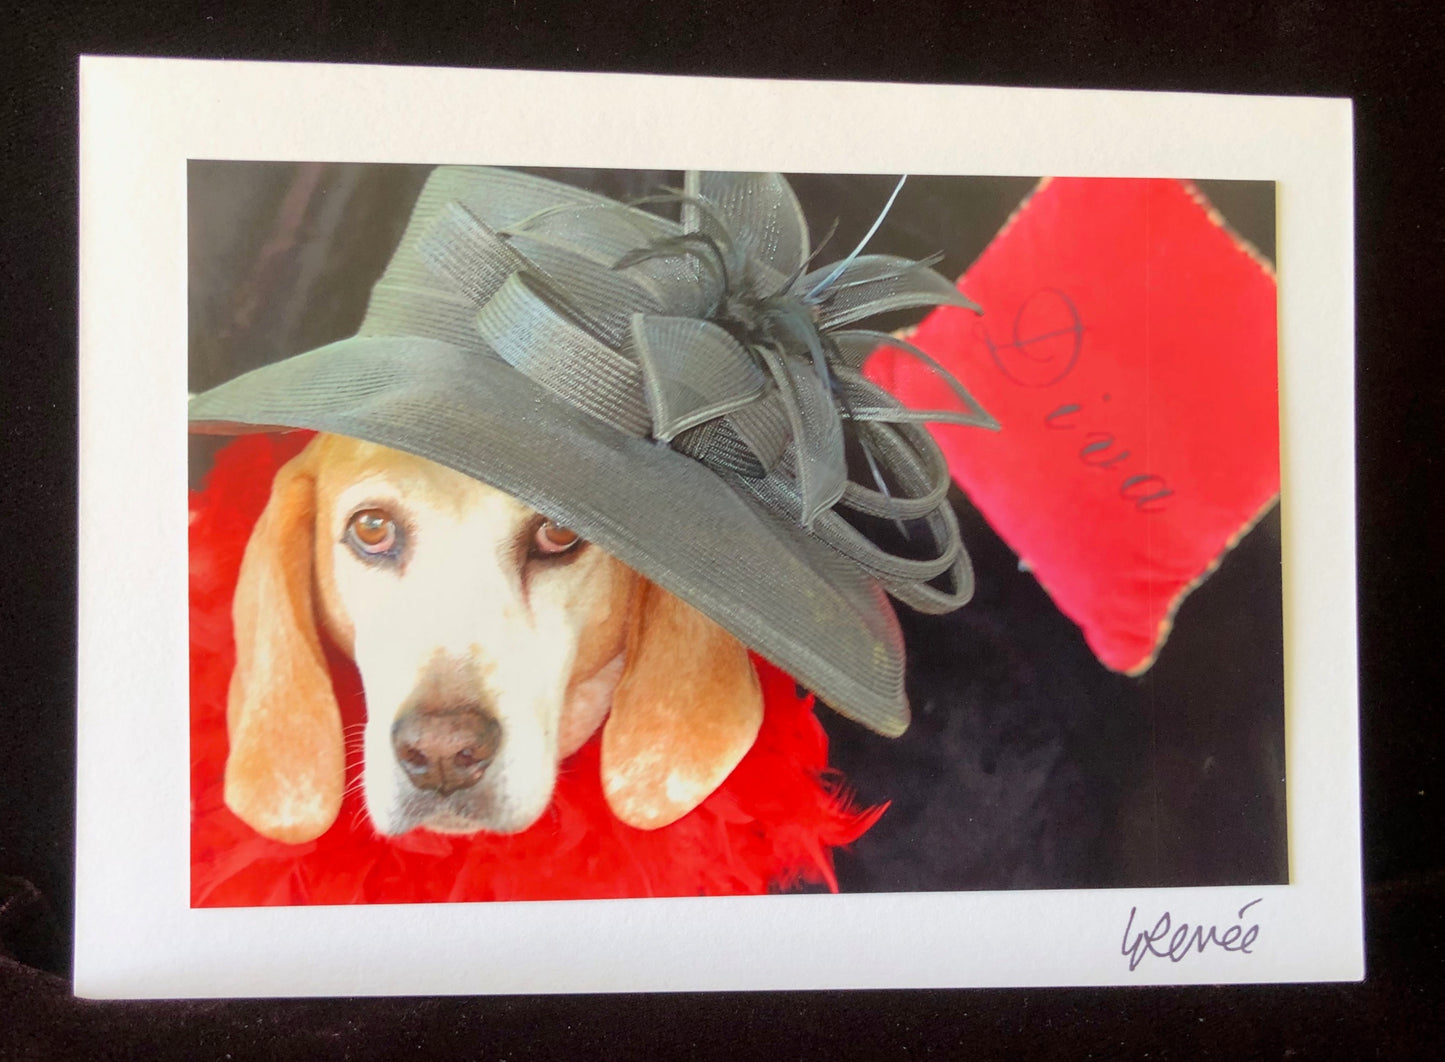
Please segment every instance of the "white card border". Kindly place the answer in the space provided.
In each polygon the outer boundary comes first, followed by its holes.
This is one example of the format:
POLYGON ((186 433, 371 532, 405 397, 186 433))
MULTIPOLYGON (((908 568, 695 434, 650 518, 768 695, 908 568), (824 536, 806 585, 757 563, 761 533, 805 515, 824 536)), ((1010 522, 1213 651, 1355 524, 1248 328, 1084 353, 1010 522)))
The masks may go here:
POLYGON ((1355 980, 1364 976, 1361 905, 1354 542, 1352 127, 1350 101, 1281 98, 83 57, 81 61, 79 729, 75 993, 89 997, 188 997, 1195 983, 1355 980), (186 162, 187 158, 423 162, 806 171, 1169 176, 1278 182, 1287 778, 1291 885, 1244 888, 909 894, 206 910, 190 909, 186 626, 186 162), (1176 963, 1152 957, 1131 972, 1120 946, 1130 908, 1151 924, 1161 911, 1226 927, 1256 897, 1245 922, 1261 925, 1251 955, 1209 949, 1176 963))

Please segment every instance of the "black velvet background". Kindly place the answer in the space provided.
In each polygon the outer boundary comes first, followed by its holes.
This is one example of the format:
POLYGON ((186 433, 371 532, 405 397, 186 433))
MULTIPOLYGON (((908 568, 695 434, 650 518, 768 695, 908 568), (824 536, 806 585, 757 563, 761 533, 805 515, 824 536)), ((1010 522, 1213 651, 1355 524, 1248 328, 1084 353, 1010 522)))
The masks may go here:
POLYGON ((113 6, 19 4, 4 14, 3 300, 0 304, 5 559, 0 600, 0 1058, 284 1058, 692 1056, 1013 1057, 1055 1049, 1071 1057, 1429 1057, 1439 1048, 1442 976, 1439 727, 1440 654, 1426 632, 1440 591, 1438 528, 1442 223, 1439 218, 1442 20, 1433 3, 1329 4, 1314 0, 1140 8, 1071 0, 1050 4, 607 4, 582 7, 481 1, 422 12, 415 4, 384 14, 337 3, 240 11, 236 5, 113 6), (715 996, 98 1004, 71 1000, 68 990, 73 844, 75 423, 75 55, 90 52, 682 73, 1355 96, 1356 102, 1361 678, 1369 978, 1361 985, 1114 990, 742 994, 715 996))

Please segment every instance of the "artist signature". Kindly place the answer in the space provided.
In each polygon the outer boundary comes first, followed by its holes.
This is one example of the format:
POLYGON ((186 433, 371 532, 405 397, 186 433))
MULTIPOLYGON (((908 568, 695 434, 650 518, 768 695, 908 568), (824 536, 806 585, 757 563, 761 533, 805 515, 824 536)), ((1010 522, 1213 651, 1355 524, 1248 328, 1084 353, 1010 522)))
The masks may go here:
POLYGON ((1149 956, 1168 959, 1176 964, 1192 953, 1202 953, 1211 945, 1228 952, 1249 954, 1261 928, 1256 922, 1244 927, 1245 916, 1251 907, 1262 902, 1262 897, 1251 901, 1239 909, 1236 922, 1222 932, 1217 925, 1190 924, 1184 921, 1174 925, 1171 912, 1165 911, 1150 930, 1134 930, 1137 907, 1132 907, 1124 933, 1121 954, 1128 959, 1130 972, 1134 970, 1149 956))

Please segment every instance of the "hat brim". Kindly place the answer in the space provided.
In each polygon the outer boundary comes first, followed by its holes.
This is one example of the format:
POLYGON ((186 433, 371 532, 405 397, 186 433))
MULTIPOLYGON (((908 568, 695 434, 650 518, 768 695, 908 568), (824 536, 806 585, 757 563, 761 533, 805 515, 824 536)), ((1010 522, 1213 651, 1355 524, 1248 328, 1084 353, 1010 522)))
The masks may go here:
POLYGON ((681 597, 823 698, 835 710, 882 734, 895 737, 908 727, 902 638, 891 605, 879 585, 824 543, 753 502, 714 471, 656 441, 626 434, 567 403, 500 359, 431 339, 358 336, 250 372, 191 399, 189 417, 193 432, 228 434, 300 428, 351 436, 425 457, 487 483, 574 529, 668 591, 681 597))

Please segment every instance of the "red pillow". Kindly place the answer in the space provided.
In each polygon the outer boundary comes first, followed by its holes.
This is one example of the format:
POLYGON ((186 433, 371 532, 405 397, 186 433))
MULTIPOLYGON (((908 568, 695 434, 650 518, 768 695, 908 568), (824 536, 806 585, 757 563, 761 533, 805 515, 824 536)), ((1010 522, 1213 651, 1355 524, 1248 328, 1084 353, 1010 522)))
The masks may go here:
MULTIPOLYGON (((957 482, 1082 632, 1099 659, 1112 669, 1135 674, 1151 666, 1180 603, 1277 498, 1279 485, 1276 289, 1271 267, 1227 229, 1195 189, 1174 179, 1046 179, 960 281, 959 287, 985 309, 983 318, 953 308, 938 309, 919 326, 911 340, 949 368, 1002 425, 997 435, 953 426, 934 426, 957 482)), ((950 393, 929 370, 907 356, 885 349, 869 360, 869 374, 913 407, 950 407, 950 393)))

